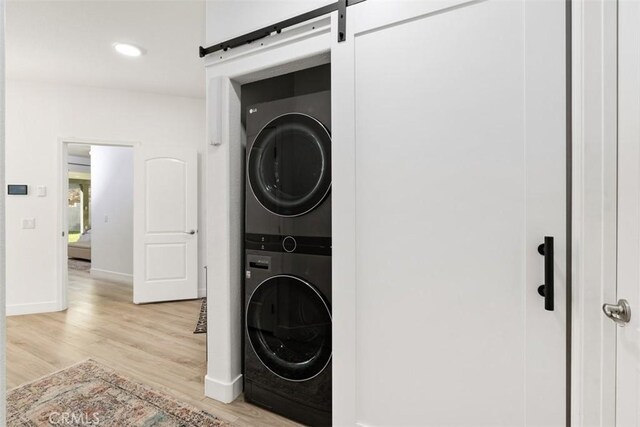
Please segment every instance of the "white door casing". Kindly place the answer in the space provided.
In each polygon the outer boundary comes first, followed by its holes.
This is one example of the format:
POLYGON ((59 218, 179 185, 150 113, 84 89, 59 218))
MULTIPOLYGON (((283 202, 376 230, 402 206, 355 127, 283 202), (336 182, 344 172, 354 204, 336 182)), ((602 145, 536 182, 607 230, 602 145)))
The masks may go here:
POLYGON ((609 427, 615 424, 615 365, 616 329, 602 313, 602 303, 616 301, 617 253, 616 247, 617 213, 617 74, 618 70, 617 57, 617 2, 609 0, 572 0, 572 137, 573 233, 572 317, 571 388, 572 407, 571 426, 609 427))
POLYGON ((209 354, 204 394, 225 403, 233 401, 242 391, 242 345, 243 333, 241 325, 242 304, 241 299, 243 254, 242 250, 243 230, 244 136, 240 122, 241 110, 241 85, 277 75, 290 73, 329 62, 331 44, 330 19, 323 17, 263 39, 258 43, 240 46, 225 52, 221 51, 206 57, 208 86, 207 103, 208 118, 208 148, 204 151, 207 174, 207 204, 207 263, 208 270, 207 293, 211 298, 208 314, 208 344, 209 354))
POLYGON ((57 256, 58 258, 56 310, 60 311, 68 309, 67 291, 68 279, 68 204, 67 196, 69 180, 68 173, 68 144, 76 144, 93 146, 116 147, 129 147, 135 151, 140 147, 140 143, 136 141, 116 140, 107 140, 91 138, 65 137, 61 137, 57 140, 59 145, 58 152, 58 183, 57 188, 58 192, 61 196, 58 200, 57 216, 59 227, 57 233, 58 239, 57 256))
POLYGON ((371 0, 348 8, 347 41, 332 46, 333 136, 333 199, 335 207, 333 221, 334 425, 564 425, 566 420, 566 137, 566 18, 564 1, 526 2, 485 1, 389 2, 371 0), (545 235, 555 237, 555 311, 546 311, 536 288, 544 281, 543 257, 536 252, 545 235))
MULTIPOLYGON (((640 425, 640 393, 638 389, 640 385, 640 350, 639 345, 640 318, 640 222, 640 1, 620 1, 618 5, 619 44, 618 49, 618 215, 618 252, 617 299, 627 299, 631 308, 631 321, 623 327, 617 327, 613 321, 607 327, 617 329, 616 370, 616 426, 632 427, 640 425)), ((604 301, 615 305, 616 301, 604 301)))
POLYGON ((134 206, 134 303, 143 303, 198 298, 197 254, 197 212, 197 154, 195 150, 179 148, 159 148, 141 147, 135 150, 134 169, 134 192, 136 199, 134 206))

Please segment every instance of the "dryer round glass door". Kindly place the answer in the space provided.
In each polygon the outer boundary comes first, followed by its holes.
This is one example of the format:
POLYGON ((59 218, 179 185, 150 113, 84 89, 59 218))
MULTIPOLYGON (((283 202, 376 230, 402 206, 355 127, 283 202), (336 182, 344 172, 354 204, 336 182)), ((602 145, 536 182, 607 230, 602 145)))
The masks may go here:
POLYGON ((280 116, 268 123, 257 135, 250 149, 247 167, 247 171, 251 190, 260 204, 273 213, 282 216, 300 216, 312 210, 321 203, 329 191, 331 184, 331 139, 328 130, 317 120, 304 114, 292 113, 280 116))
POLYGON ((249 299, 246 316, 246 324, 247 332, 252 349, 263 364, 273 373, 285 379, 293 381, 302 381, 310 379, 321 373, 328 364, 332 356, 331 339, 331 317, 330 310, 324 299, 313 286, 302 280, 291 276, 279 275, 266 280, 257 287, 249 299))

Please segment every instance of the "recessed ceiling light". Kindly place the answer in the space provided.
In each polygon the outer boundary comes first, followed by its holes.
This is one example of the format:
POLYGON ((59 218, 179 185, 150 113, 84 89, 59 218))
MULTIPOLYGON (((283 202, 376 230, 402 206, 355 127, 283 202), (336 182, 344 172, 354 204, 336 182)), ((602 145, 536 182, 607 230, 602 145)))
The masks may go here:
POLYGON ((113 46, 116 51, 121 54, 126 56, 133 57, 139 57, 144 53, 143 49, 131 44, 125 43, 114 43, 113 46))

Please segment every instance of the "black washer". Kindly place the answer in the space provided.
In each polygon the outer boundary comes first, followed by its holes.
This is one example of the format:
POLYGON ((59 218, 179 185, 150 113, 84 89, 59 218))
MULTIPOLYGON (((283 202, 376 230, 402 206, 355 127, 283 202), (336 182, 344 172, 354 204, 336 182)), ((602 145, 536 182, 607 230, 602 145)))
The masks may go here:
POLYGON ((268 123, 257 135, 251 147, 248 159, 247 170, 250 187, 256 198, 268 211, 280 216, 300 216, 312 210, 321 203, 328 193, 331 185, 331 139, 328 130, 317 120, 305 114, 290 113, 279 116, 268 123))
POLYGON ((310 284, 293 276, 279 275, 267 279, 258 286, 249 299, 246 314, 246 326, 250 344, 257 357, 270 371, 284 379, 292 381, 305 381, 317 376, 328 365, 332 355, 331 334, 331 315, 330 310, 320 293, 310 284))

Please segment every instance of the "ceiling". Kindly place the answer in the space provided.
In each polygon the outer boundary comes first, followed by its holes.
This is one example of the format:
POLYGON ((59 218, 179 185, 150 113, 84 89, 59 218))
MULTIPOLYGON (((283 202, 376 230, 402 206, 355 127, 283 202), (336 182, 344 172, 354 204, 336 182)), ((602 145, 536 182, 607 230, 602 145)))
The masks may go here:
POLYGON ((205 94, 204 64, 198 56, 198 46, 205 42, 205 4, 203 0, 149 0, 145 1, 99 0, 66 1, 54 0, 38 1, 26 0, 8 0, 6 12, 6 61, 8 78, 141 91, 204 98, 205 94), (115 52, 113 42, 124 42, 134 44, 146 50, 146 54, 138 58, 125 57, 115 52))

